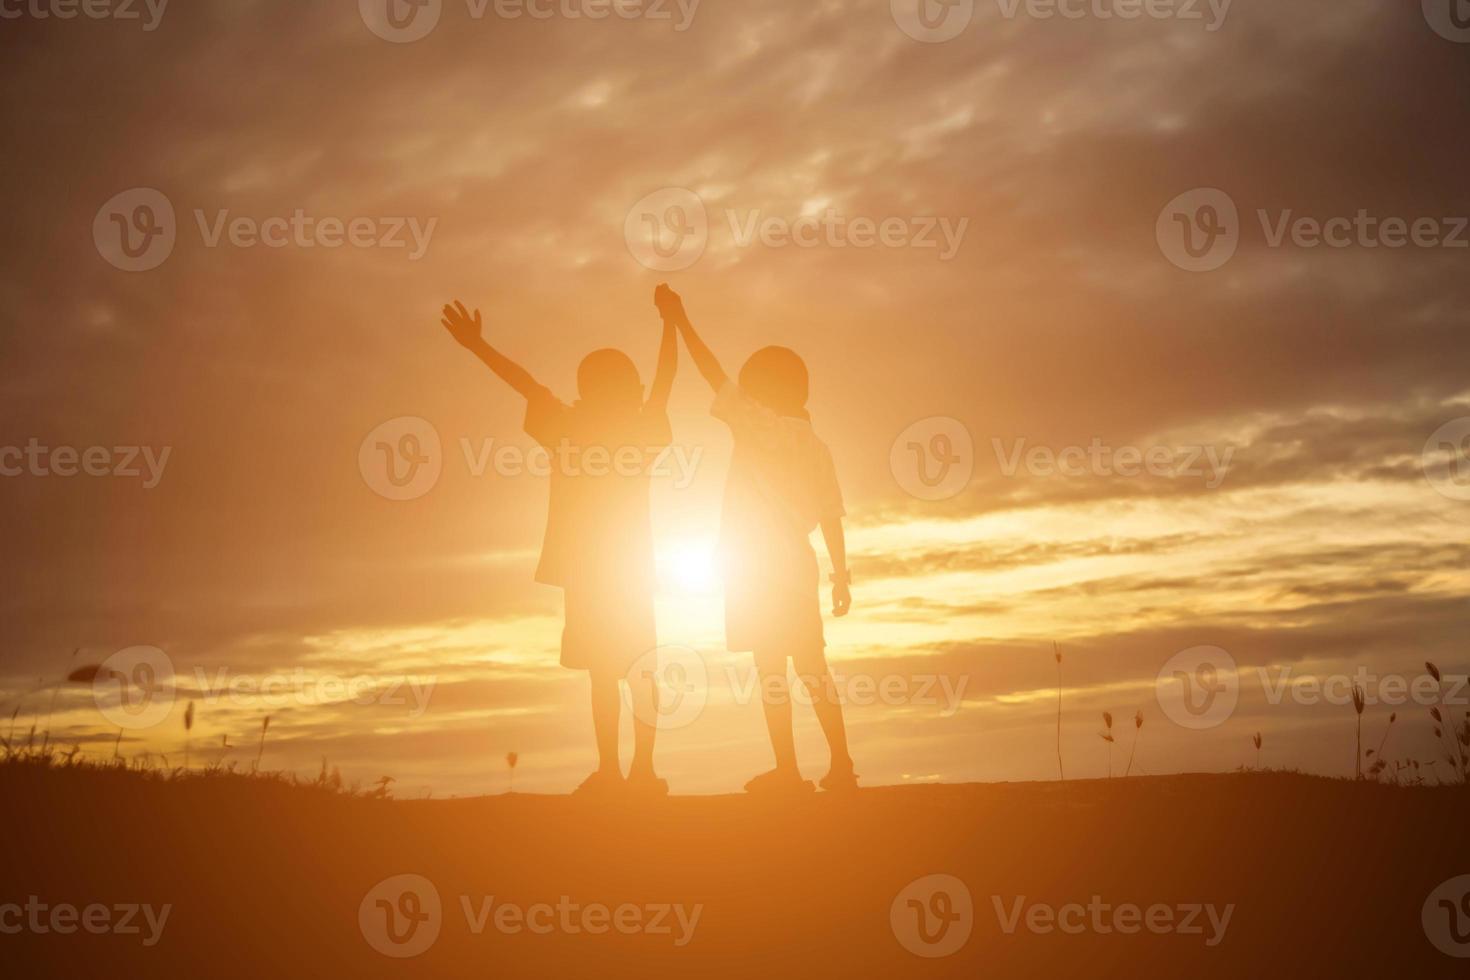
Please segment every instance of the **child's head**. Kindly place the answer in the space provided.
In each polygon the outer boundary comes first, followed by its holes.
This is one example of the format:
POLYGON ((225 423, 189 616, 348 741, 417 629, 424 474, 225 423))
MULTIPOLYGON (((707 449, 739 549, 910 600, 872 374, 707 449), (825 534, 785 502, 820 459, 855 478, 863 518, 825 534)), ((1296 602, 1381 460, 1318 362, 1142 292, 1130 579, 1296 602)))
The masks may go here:
POLYGON ((578 367, 577 378, 580 399, 590 406, 598 408, 637 408, 641 406, 643 391, 637 368, 627 355, 616 349, 601 349, 589 354, 578 367))
POLYGON ((808 370, 802 358, 787 347, 771 346, 758 351, 750 357, 740 371, 739 385, 757 401, 781 415, 807 419, 806 405, 809 391, 808 370))

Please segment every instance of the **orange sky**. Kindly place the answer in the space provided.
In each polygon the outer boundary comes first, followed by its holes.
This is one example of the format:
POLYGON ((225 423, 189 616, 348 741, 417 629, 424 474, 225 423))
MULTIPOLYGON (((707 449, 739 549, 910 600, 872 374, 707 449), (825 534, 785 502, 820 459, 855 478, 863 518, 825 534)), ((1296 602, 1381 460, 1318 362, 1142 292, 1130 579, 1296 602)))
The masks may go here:
MULTIPOLYGON (((1464 50, 1428 28, 1418 9, 1353 0, 1234 6, 1218 31, 1182 21, 1009 18, 982 2, 964 33, 926 44, 900 30, 887 2, 702 2, 684 31, 663 20, 479 19, 447 0, 435 30, 411 44, 380 40, 352 7, 240 3, 171 6, 153 31, 114 22, 7 20, 11 195, 0 280, 6 322, 1 445, 168 447, 161 479, 21 474, 0 479, 7 525, 3 702, 24 731, 67 666, 140 644, 164 649, 181 677, 174 712, 158 727, 125 733, 124 752, 182 752, 184 700, 198 699, 193 758, 251 744, 271 713, 265 766, 314 770, 324 755, 353 779, 395 775, 402 796, 501 790, 507 750, 521 753, 516 788, 566 791, 593 765, 583 677, 557 667, 558 596, 530 582, 546 508, 544 479, 471 471, 485 442, 526 448, 519 400, 442 335, 436 310, 453 297, 484 309, 490 338, 567 399, 578 359, 596 346, 624 348, 650 377, 659 332, 652 287, 670 280, 728 369, 769 342, 795 347, 811 365, 814 425, 831 445, 848 501, 855 611, 827 630, 835 669, 895 691, 847 708, 858 766, 866 781, 1054 778, 1055 640, 1062 646, 1067 776, 1107 773, 1100 713, 1145 716, 1136 766, 1152 773, 1253 764, 1252 733, 1264 732, 1263 763, 1342 775, 1351 770, 1352 707, 1270 694, 1280 676, 1421 675, 1425 659, 1465 674, 1467 493, 1425 445, 1442 425, 1470 415, 1462 253, 1452 248, 1273 245, 1257 214, 1421 219, 1467 215, 1464 50), (1222 188, 1240 210, 1239 251, 1219 269, 1193 274, 1172 264, 1155 235, 1165 204, 1193 188, 1222 188), (1204 645, 1225 649, 1240 668, 1239 705, 1221 725, 1198 731, 1168 721, 1154 679, 1176 653, 1204 645), (210 245, 222 211, 256 225, 302 212, 314 220, 414 221, 424 248, 210 245), (98 254, 93 219, 114 194, 155 187, 176 211, 175 248, 155 269, 126 273, 98 254), (384 500, 358 466, 365 436, 405 415, 428 420, 441 441, 439 481, 415 500, 384 500), (639 201, 672 187, 695 194, 707 221, 697 261, 660 271, 627 232, 639 201), (964 427, 974 476, 947 500, 918 499, 899 434, 936 416, 964 427), (423 705, 323 701, 323 679, 432 686, 423 705), (845 221, 807 246, 745 237, 761 220, 821 222, 832 211, 845 221), (199 678, 286 678, 281 696, 204 697, 199 678), (905 244, 852 247, 855 217, 891 225, 905 244), (1126 448, 1197 472, 1130 473, 1114 454, 1126 448), (1068 449, 1081 472, 1052 472, 1044 454, 1068 449), (911 240, 931 223, 935 248, 911 240)), ((750 664, 721 650, 719 600, 706 566, 730 444, 686 355, 673 398, 675 440, 698 466, 654 486, 661 642, 693 649, 710 677, 704 710, 660 740, 660 765, 678 793, 733 790, 770 761, 758 705, 740 696, 750 664)), ((107 756, 117 735, 82 688, 59 698, 52 726, 64 741, 107 756)), ((1397 710, 1402 757, 1433 757, 1423 706, 1371 706, 1373 733, 1397 710)), ((827 761, 809 712, 798 710, 803 760, 813 774, 827 761)))

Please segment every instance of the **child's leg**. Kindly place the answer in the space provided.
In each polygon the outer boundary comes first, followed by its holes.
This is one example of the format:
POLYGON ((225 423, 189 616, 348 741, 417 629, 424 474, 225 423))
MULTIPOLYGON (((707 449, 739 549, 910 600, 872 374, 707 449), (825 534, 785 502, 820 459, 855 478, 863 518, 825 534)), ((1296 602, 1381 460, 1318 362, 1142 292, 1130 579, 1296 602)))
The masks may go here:
POLYGON ((657 683, 654 677, 646 673, 642 676, 630 676, 628 680, 634 718, 634 757, 629 776, 652 776, 654 772, 654 753, 659 715, 659 695, 657 683))
POLYGON ((765 719, 775 758, 777 771, 797 772, 798 768, 794 743, 791 701, 788 688, 785 654, 772 654, 767 651, 756 651, 755 657, 760 683, 760 689, 765 719))
POLYGON ((804 685, 812 698, 814 710, 829 746, 831 761, 831 768, 834 772, 851 771, 853 765, 848 747, 843 711, 837 687, 823 656, 799 658, 797 668, 804 685))
POLYGON ((621 704, 621 694, 619 686, 619 675, 594 669, 591 673, 591 693, 593 722, 599 757, 599 772, 621 775, 618 750, 619 724, 621 704))

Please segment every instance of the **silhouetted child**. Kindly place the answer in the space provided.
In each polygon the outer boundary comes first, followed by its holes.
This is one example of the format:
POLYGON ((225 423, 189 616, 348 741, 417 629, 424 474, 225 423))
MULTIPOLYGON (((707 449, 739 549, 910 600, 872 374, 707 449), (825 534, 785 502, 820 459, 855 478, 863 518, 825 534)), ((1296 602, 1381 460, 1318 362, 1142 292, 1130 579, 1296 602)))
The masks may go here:
POLYGON ((808 396, 807 368, 799 356, 785 347, 767 347, 755 353, 741 370, 738 383, 733 383, 691 326, 678 295, 661 285, 654 298, 666 323, 673 321, 683 336, 697 368, 717 394, 711 413, 730 425, 735 443, 723 507, 721 542, 728 649, 753 652, 760 679, 765 717, 776 760, 776 769, 750 780, 747 791, 811 789, 797 769, 786 663, 790 659, 811 696, 831 753, 831 769, 820 785, 831 791, 856 787, 840 700, 825 658, 825 642, 820 605, 820 574, 809 534, 820 525, 833 565, 833 614, 841 617, 851 608, 850 579, 846 564, 842 498, 829 448, 815 435, 805 408, 808 396))
POLYGON ((481 314, 458 303, 444 308, 443 324, 456 339, 527 400, 524 428, 550 455, 551 469, 548 521, 536 581, 564 589, 565 616, 561 665, 590 672, 593 720, 600 767, 580 785, 578 792, 606 791, 624 784, 619 761, 620 678, 628 678, 634 714, 635 751, 626 786, 648 793, 667 794, 667 783, 655 775, 653 760, 657 718, 657 686, 650 670, 628 677, 637 660, 657 646, 654 609, 654 561, 649 505, 649 464, 672 440, 666 405, 677 367, 677 340, 673 326, 665 323, 655 378, 646 403, 637 368, 624 352, 603 349, 586 356, 577 370, 579 400, 569 407, 482 338, 481 314))

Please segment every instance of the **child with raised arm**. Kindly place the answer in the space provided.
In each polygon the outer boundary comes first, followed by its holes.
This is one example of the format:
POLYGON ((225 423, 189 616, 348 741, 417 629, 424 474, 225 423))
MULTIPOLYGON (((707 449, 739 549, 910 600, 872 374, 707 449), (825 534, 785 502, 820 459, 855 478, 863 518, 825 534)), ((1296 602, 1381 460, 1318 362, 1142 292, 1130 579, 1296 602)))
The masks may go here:
POLYGON ((654 564, 649 502, 649 466, 672 439, 666 405, 677 367, 677 340, 673 326, 665 323, 655 378, 646 402, 637 368, 624 352, 604 348, 583 359, 577 373, 579 400, 568 406, 483 339, 481 316, 458 303, 444 308, 442 322, 451 335, 528 401, 523 429, 548 451, 551 460, 550 497, 547 525, 536 581, 562 588, 566 612, 560 658, 564 667, 588 671, 599 766, 578 788, 578 793, 603 793, 623 787, 652 795, 667 795, 667 783, 656 776, 653 762, 658 706, 656 684, 651 670, 628 676, 636 661, 657 647, 654 608, 654 564), (634 759, 626 782, 619 761, 620 679, 628 679, 634 715, 634 759))
POLYGON ((660 285, 655 300, 666 323, 676 324, 698 369, 717 395, 711 413, 728 424, 734 436, 734 452, 727 480, 722 516, 721 547, 725 594, 727 648, 752 652, 760 678, 765 718, 777 767, 745 784, 750 792, 811 790, 797 766, 786 665, 789 659, 810 694, 830 751, 832 766, 820 785, 831 792, 856 788, 856 778, 848 747, 841 703, 825 659, 818 564, 809 534, 820 526, 833 566, 833 615, 846 616, 851 602, 842 519, 845 513, 831 453, 815 434, 805 407, 808 397, 807 368, 799 356, 785 347, 768 347, 754 353, 733 382, 692 327, 677 293, 660 285))

